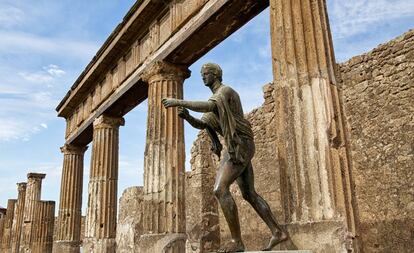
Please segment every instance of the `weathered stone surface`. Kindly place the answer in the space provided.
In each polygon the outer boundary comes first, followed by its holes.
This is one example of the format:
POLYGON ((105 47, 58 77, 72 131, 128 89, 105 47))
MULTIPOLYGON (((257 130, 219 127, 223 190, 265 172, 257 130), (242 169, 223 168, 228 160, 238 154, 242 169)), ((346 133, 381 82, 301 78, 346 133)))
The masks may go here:
POLYGON ((23 182, 24 183, 17 183, 18 193, 18 197, 16 205, 15 213, 13 221, 12 230, 12 237, 11 241, 12 245, 12 252, 19 252, 20 241, 22 230, 23 219, 25 203, 27 183, 23 182))
POLYGON ((414 247, 414 173, 413 169, 414 159, 414 148, 413 144, 414 128, 414 84, 414 29, 395 39, 382 45, 363 55, 355 57, 340 65, 340 70, 342 78, 341 86, 344 106, 350 134, 350 144, 352 148, 353 172, 355 184, 355 193, 359 211, 360 229, 359 235, 362 239, 364 252, 411 252, 414 247))
POLYGON ((117 199, 119 140, 119 127, 124 124, 124 119, 111 117, 104 115, 96 119, 94 123, 93 143, 91 163, 91 168, 88 193, 88 204, 86 220, 85 236, 83 244, 84 251, 97 253, 104 252, 115 252, 116 223, 117 215, 117 199))
POLYGON ((181 253, 185 247, 185 239, 182 241, 182 236, 185 232, 185 167, 184 127, 183 120, 177 115, 177 108, 170 108, 166 109, 162 106, 161 99, 165 97, 183 98, 183 83, 185 78, 189 77, 189 71, 185 68, 165 62, 157 62, 151 66, 143 77, 148 83, 149 100, 148 105, 148 116, 146 145, 144 161, 143 216, 143 235, 141 239, 141 251, 150 253, 156 250, 181 253), (168 249, 161 249, 162 246, 168 246, 168 249))
POLYGON ((32 243, 34 238, 33 237, 33 222, 35 215, 36 202, 41 199, 41 192, 42 180, 45 178, 46 174, 38 173, 28 173, 27 176, 28 180, 27 183, 25 203, 23 219, 22 233, 20 241, 20 247, 19 252, 30 252, 32 243))
POLYGON ((117 226, 116 241, 116 253, 139 253, 139 241, 143 231, 143 187, 131 187, 126 189, 125 189, 119 201, 119 213, 117 226))
POLYGON ((187 253, 200 253, 213 251, 218 249, 220 244, 220 230, 219 223, 218 204, 214 196, 213 191, 216 171, 215 166, 217 158, 211 156, 210 145, 205 145, 205 142, 209 142, 206 132, 202 131, 193 145, 191 152, 191 172, 187 172, 186 181, 186 231, 187 235, 186 250, 187 253))
POLYGON ((6 216, 1 216, 0 219, 0 250, 2 246, 1 245, 4 231, 5 217, 6 216))
POLYGON ((11 243, 12 227, 15 211, 16 206, 17 204, 17 200, 15 199, 9 199, 7 205, 7 209, 4 226, 3 230, 3 234, 1 244, 1 248, 2 252, 8 253, 10 252, 11 253, 11 243))
POLYGON ((57 221, 54 252, 59 253, 59 252, 66 253, 80 253, 81 210, 82 202, 83 176, 83 157, 87 147, 81 147, 70 145, 66 145, 60 149, 64 155, 59 206, 59 211, 57 221))
POLYGON ((33 228, 32 235, 33 239, 31 245, 31 253, 52 253, 53 241, 53 237, 55 213, 55 201, 37 201, 35 204, 35 213, 33 223, 33 228))

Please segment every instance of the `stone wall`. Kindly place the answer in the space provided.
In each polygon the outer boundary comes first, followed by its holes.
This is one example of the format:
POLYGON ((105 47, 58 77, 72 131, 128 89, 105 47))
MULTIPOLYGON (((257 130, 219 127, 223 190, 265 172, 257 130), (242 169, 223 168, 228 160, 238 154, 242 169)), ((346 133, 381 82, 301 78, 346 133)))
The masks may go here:
POLYGON ((213 192, 216 171, 215 170, 215 165, 217 162, 217 156, 211 156, 210 144, 206 132, 201 131, 196 142, 194 142, 191 152, 191 171, 187 172, 186 181, 186 229, 187 235, 186 252, 190 253, 210 252, 218 249, 220 244, 220 230, 219 223, 218 204, 214 197, 213 192))
POLYGON ((142 206, 143 196, 142 187, 132 187, 125 189, 119 201, 119 213, 118 218, 116 240, 117 248, 116 252, 123 253, 130 253, 139 252, 139 239, 143 232, 142 211, 143 211, 142 206))
POLYGON ((341 89, 343 94, 343 103, 349 129, 353 166, 353 176, 355 184, 355 193, 359 210, 360 230, 364 252, 411 252, 414 247, 414 92, 414 29, 385 44, 380 45, 369 53, 355 57, 340 65, 340 70, 342 77, 341 89))

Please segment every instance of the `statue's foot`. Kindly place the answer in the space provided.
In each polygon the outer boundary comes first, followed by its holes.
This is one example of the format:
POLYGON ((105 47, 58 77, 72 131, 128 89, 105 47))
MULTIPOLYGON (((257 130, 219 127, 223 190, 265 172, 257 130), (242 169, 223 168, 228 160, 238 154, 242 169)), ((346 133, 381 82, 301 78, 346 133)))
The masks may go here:
POLYGON ((265 251, 270 251, 278 244, 282 242, 287 240, 288 239, 288 235, 285 231, 281 231, 274 235, 272 236, 267 247, 262 250, 265 251))
POLYGON ((231 241, 227 243, 220 249, 216 252, 223 253, 240 252, 244 252, 244 244, 240 241, 231 240, 231 241))

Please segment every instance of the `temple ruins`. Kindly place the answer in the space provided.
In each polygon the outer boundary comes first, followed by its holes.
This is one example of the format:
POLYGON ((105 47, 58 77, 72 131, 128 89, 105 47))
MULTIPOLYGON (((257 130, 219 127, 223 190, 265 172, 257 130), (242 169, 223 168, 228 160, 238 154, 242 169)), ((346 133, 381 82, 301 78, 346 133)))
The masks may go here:
MULTIPOLYGON (((55 227, 55 202, 41 200, 41 186, 46 174, 28 173, 27 182, 17 183, 17 199, 8 200, 6 217, 0 216, 0 252, 34 252, 77 253, 83 252, 200 253, 215 251, 229 235, 213 194, 213 188, 217 159, 212 155, 206 134, 202 131, 193 145, 191 155, 191 171, 185 171, 184 125, 175 108, 165 109, 160 102, 163 97, 183 98, 184 81, 190 76, 189 66, 269 6, 273 78, 264 88, 264 104, 246 115, 253 127, 257 149, 253 164, 256 168, 256 185, 290 235, 289 240, 277 247, 281 250, 310 250, 314 252, 408 252, 414 247, 413 148, 412 144, 413 128, 414 30, 410 31, 396 39, 367 53, 340 64, 336 64, 325 0, 274 0, 270 1, 236 0, 138 0, 102 46, 57 107, 58 116, 66 120, 65 142, 61 148, 63 161, 60 196, 55 227), (126 122, 123 117, 147 98, 148 102, 147 134, 145 144, 143 186, 126 189, 118 204, 119 134, 126 122), (84 171, 84 154, 89 146, 92 153, 88 189, 83 189, 84 171), (84 234, 81 233, 83 190, 88 192, 84 234)), ((258 250, 270 234, 242 199, 240 192, 234 187, 233 192, 240 208, 239 213, 247 250, 258 250)))

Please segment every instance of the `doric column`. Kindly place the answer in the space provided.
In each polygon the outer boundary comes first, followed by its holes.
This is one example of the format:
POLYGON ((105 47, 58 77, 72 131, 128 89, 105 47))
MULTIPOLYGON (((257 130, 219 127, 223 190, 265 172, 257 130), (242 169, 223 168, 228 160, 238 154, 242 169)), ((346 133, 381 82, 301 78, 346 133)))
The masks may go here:
POLYGON ((149 68, 143 78, 148 84, 148 110, 147 133, 144 166, 144 211, 143 226, 144 234, 141 238, 141 249, 145 252, 178 252, 185 252, 185 169, 184 129, 183 121, 177 114, 177 108, 171 108, 165 109, 160 100, 165 97, 178 98, 183 98, 183 83, 190 73, 187 68, 184 68, 164 62, 157 62, 149 68))
POLYGON ((84 248, 85 252, 92 252, 96 253, 105 252, 115 252, 116 223, 117 217, 117 194, 118 172, 118 158, 119 126, 124 125, 124 118, 113 118, 108 116, 102 115, 95 120, 93 126, 93 140, 91 166, 88 196, 88 203, 85 232, 84 248))
POLYGON ((351 232, 354 228, 350 173, 348 167, 347 151, 341 109, 335 75, 335 63, 325 0, 270 0, 273 71, 274 77, 277 126, 279 164, 282 177, 282 199, 286 223, 293 223, 332 220, 346 220, 345 224, 351 232))
POLYGON ((9 199, 7 204, 7 208, 5 221, 3 230, 3 234, 1 244, 1 252, 10 253, 11 253, 11 243, 12 227, 15 211, 15 210, 17 203, 17 199, 9 199))
POLYGON ((61 151, 64 155, 61 185, 59 208, 55 242, 53 248, 55 253, 80 253, 80 240, 81 218, 82 195, 83 183, 83 174, 84 154, 87 148, 88 147, 80 147, 66 144, 65 146, 61 147, 61 151))
POLYGON ((33 223, 33 239, 31 247, 31 253, 52 253, 53 241, 54 220, 55 214, 55 201, 35 201, 35 211, 33 223))
POLYGON ((0 251, 2 247, 1 244, 2 240, 4 231, 5 219, 6 217, 5 216, 1 216, 0 219, 0 251))
POLYGON ((26 191, 27 183, 25 182, 21 182, 23 183, 17 183, 18 191, 18 197, 15 212, 16 216, 15 214, 13 221, 12 234, 12 252, 15 253, 19 252, 19 249, 21 234, 23 222, 24 209, 25 205, 26 191))
POLYGON ((20 252, 24 252, 29 251, 33 239, 32 235, 34 214, 36 202, 41 199, 41 191, 42 181, 46 175, 39 173, 28 173, 27 176, 28 180, 27 185, 24 211, 23 220, 22 232, 20 240, 20 252))

